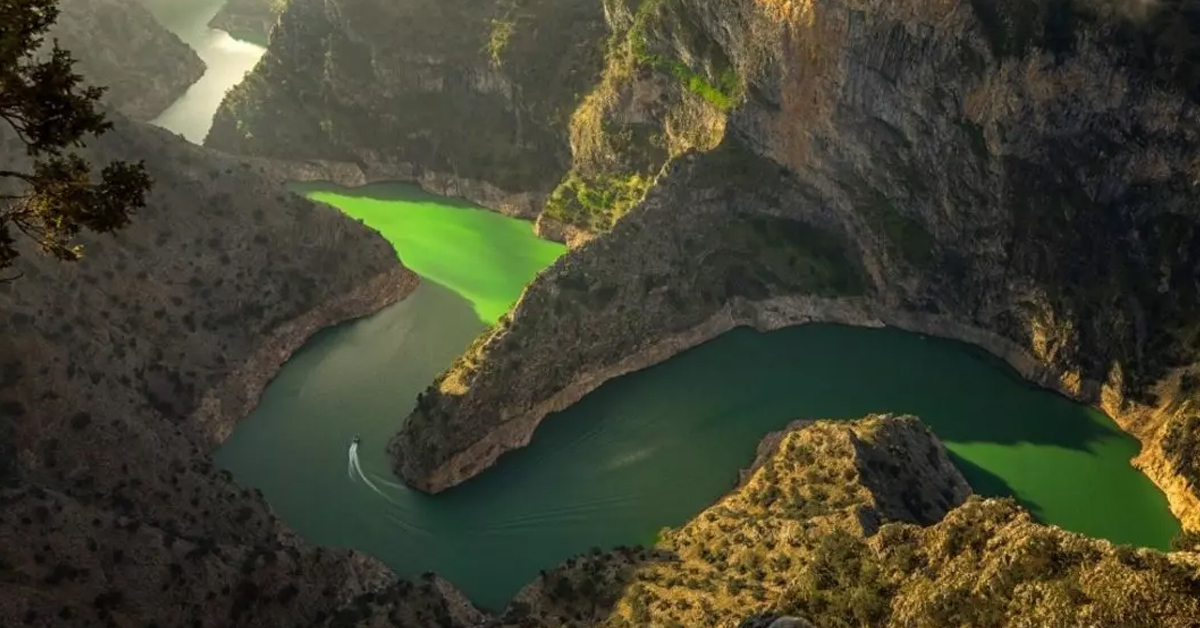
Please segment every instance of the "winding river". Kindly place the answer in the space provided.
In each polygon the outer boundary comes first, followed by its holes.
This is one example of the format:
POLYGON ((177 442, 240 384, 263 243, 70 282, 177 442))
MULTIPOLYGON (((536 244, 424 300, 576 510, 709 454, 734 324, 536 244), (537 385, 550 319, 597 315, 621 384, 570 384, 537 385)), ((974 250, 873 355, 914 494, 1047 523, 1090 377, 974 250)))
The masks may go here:
POLYGON ((226 32, 209 28, 207 24, 222 6, 224 0, 142 0, 158 20, 162 24, 195 50, 207 66, 205 74, 182 96, 151 123, 183 135, 189 142, 202 143, 210 128, 214 115, 228 89, 239 83, 264 54, 266 49, 256 44, 234 39, 226 32))
POLYGON ((367 550, 406 576, 432 570, 450 579, 479 604, 496 609, 541 570, 591 548, 650 542, 661 527, 681 524, 727 491, 763 436, 797 418, 856 418, 873 411, 919 414, 945 442, 978 493, 1016 496, 1043 521, 1124 543, 1164 548, 1178 528, 1161 492, 1128 463, 1139 446, 1104 415, 1024 382, 1003 364, 965 345, 897 331, 815 324, 764 334, 741 328, 645 371, 611 381, 570 409, 546 419, 529 447, 504 456, 496 467, 460 487, 432 497, 407 489, 393 479, 382 448, 421 390, 512 302, 529 279, 562 250, 533 237, 527 224, 397 185, 377 185, 350 191, 310 184, 301 190, 366 221, 390 238, 407 264, 427 279, 412 297, 372 317, 320 333, 285 366, 256 409, 217 453, 215 462, 243 483, 260 488, 284 519, 311 542, 367 550), (347 473, 347 448, 355 434, 362 436, 357 472, 347 473))
MULTIPOLYGON (((498 608, 538 571, 591 548, 652 542, 661 527, 682 524, 729 489, 764 434, 798 418, 855 418, 871 412, 905 412, 920 415, 942 439, 978 493, 1015 496, 1045 522, 1123 543, 1164 548, 1179 528, 1158 488, 1129 464, 1139 445, 1102 414, 1024 382, 1005 365, 969 346, 892 330, 811 325, 762 334, 741 328, 649 369, 611 381, 573 407, 546 419, 529 447, 505 455, 494 468, 460 487, 432 497, 407 489, 393 479, 382 448, 417 394, 517 298, 525 284, 564 250, 534 237, 528 224, 395 183, 348 190, 311 183, 293 189, 362 219, 388 237, 405 263, 425 278, 411 297, 371 317, 319 333, 286 364, 250 417, 242 422, 214 458, 241 483, 261 489, 278 513, 311 543, 358 548, 382 559, 404 576, 433 570, 449 579, 483 607, 498 608), (361 435, 362 446, 350 451, 353 436, 361 435)), ((162 119, 159 124, 192 138, 209 124, 219 98, 191 91, 172 108, 186 119, 162 119)))

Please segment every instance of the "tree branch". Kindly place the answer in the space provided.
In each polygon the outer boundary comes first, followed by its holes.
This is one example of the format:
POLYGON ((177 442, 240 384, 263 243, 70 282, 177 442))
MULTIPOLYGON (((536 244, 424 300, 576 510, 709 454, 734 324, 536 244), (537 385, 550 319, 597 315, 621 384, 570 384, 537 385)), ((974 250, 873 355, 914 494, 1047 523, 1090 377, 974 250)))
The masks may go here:
POLYGON ((4 170, 0 170, 0 177, 4 177, 17 178, 27 182, 32 182, 35 178, 32 174, 16 171, 4 170))

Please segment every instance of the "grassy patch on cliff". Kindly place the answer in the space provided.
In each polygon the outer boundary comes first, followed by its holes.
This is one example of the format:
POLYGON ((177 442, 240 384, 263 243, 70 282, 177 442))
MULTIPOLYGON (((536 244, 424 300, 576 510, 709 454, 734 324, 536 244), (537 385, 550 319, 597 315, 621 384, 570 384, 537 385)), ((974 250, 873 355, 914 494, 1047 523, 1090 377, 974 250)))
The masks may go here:
POLYGON ((689 12, 679 9, 677 0, 645 0, 638 8, 628 38, 630 49, 637 63, 666 73, 676 78, 685 90, 701 98, 721 111, 730 111, 741 98, 744 85, 726 54, 689 12), (684 48, 698 57, 693 62, 698 61, 707 66, 705 71, 698 71, 673 54, 684 48))
POLYGON ((609 228, 643 198, 652 183, 652 178, 636 174, 624 175, 600 174, 590 177, 584 176, 573 170, 552 194, 545 208, 545 215, 568 224, 583 226, 594 231, 603 231, 609 228))
POLYGON ((631 23, 609 39, 603 78, 575 112, 572 121, 573 168, 549 199, 546 216, 591 231, 607 230, 640 201, 668 162, 692 150, 712 150, 723 136, 725 116, 743 98, 744 82, 724 50, 679 0, 644 0, 634 9, 631 23))

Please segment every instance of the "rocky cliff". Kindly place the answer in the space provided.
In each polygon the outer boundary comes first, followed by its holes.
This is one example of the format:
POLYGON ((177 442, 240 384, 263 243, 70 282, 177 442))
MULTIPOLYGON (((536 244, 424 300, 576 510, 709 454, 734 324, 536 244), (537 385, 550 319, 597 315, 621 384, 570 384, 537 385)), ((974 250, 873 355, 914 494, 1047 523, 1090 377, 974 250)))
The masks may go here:
POLYGON ((1123 4, 1026 0, 925 2, 733 0, 650 0, 625 9, 608 2, 610 20, 625 14, 624 47, 610 47, 605 77, 623 77, 605 99, 592 138, 604 139, 602 168, 580 171, 578 180, 633 164, 663 164, 649 184, 639 178, 622 215, 614 196, 584 194, 603 203, 571 206, 590 226, 616 225, 564 258, 534 282, 505 323, 491 332, 426 392, 392 444, 397 470, 411 485, 434 492, 486 469, 503 451, 524 445, 545 414, 569 405, 611 377, 653 364, 739 324, 765 329, 813 321, 894 326, 973 342, 1004 358, 1029 379, 1105 410, 1145 445, 1137 463, 1167 492, 1174 510, 1189 527, 1200 527, 1200 456, 1196 455, 1200 241, 1197 220, 1200 195, 1197 34, 1200 26, 1191 2, 1157 3, 1134 15, 1123 4), (639 127, 654 141, 636 142, 639 127))
POLYGON ((61 0, 59 18, 49 35, 63 48, 69 50, 78 61, 77 69, 89 83, 108 86, 104 101, 134 119, 150 120, 162 112, 204 74, 205 65, 196 52, 158 23, 150 12, 137 0, 61 0))
MULTIPOLYGON (((217 114, 205 145, 237 153, 291 159, 340 161, 360 164, 372 178, 450 181, 463 196, 511 214, 533 217, 570 163, 567 129, 571 113, 599 72, 605 24, 601 5, 594 0, 496 0, 483 3, 461 0, 293 0, 282 13, 265 57, 251 75, 228 95, 217 114)), ((435 183, 431 191, 445 191, 435 183)))
MULTIPOLYGON (((395 615, 400 625, 426 625, 435 617, 463 618, 475 614, 441 582, 401 583, 377 560, 347 550, 325 550, 305 546, 273 515, 259 493, 237 485, 211 465, 208 454, 248 410, 279 365, 316 330, 374 311, 408 294, 417 282, 379 235, 331 209, 288 194, 243 163, 187 143, 165 131, 120 120, 115 129, 91 145, 85 154, 99 164, 111 159, 144 159, 156 185, 146 205, 118 235, 85 237, 83 261, 65 265, 29 251, 18 260, 19 280, 0 283, 0 536, 0 623, 7 625, 236 626, 307 625, 335 618, 343 606, 370 592, 404 601, 395 615)), ((0 166, 20 165, 20 143, 6 136, 0 166)))
POLYGON ((270 32, 286 4, 286 0, 228 0, 208 23, 209 27, 225 31, 235 38, 267 45, 270 32))
POLYGON ((654 549, 625 549, 575 558, 539 578, 517 596, 500 621, 507 626, 734 626, 749 615, 743 627, 768 626, 779 616, 789 617, 774 628, 824 627, 1069 626, 1184 628, 1193 626, 1200 615, 1200 555, 1133 550, 1034 523, 1029 514, 1010 501, 966 498, 970 491, 938 441, 919 421, 910 417, 872 417, 856 422, 823 422, 798 426, 765 441, 753 470, 737 489, 681 527, 664 531, 654 549))

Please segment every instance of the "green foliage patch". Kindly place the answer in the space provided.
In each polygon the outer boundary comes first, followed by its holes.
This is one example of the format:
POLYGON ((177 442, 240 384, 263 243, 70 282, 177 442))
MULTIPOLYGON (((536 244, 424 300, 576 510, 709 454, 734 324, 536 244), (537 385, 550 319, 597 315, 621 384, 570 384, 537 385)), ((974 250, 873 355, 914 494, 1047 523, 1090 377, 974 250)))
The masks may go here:
POLYGON ((721 111, 726 112, 734 108, 742 96, 743 86, 742 80, 719 47, 698 28, 693 26, 689 28, 687 20, 692 18, 673 13, 671 3, 675 0, 645 0, 639 7, 627 39, 636 63, 667 73, 676 78, 687 91, 701 98, 721 111), (681 31, 690 47, 696 47, 698 52, 706 57, 714 67, 715 76, 711 77, 697 71, 678 59, 654 51, 648 36, 649 32, 673 27, 681 31))
POLYGON ((608 229, 642 199, 652 183, 652 178, 637 174, 609 174, 605 173, 585 175, 573 170, 551 195, 545 208, 546 215, 568 224, 580 225, 596 231, 608 229))

